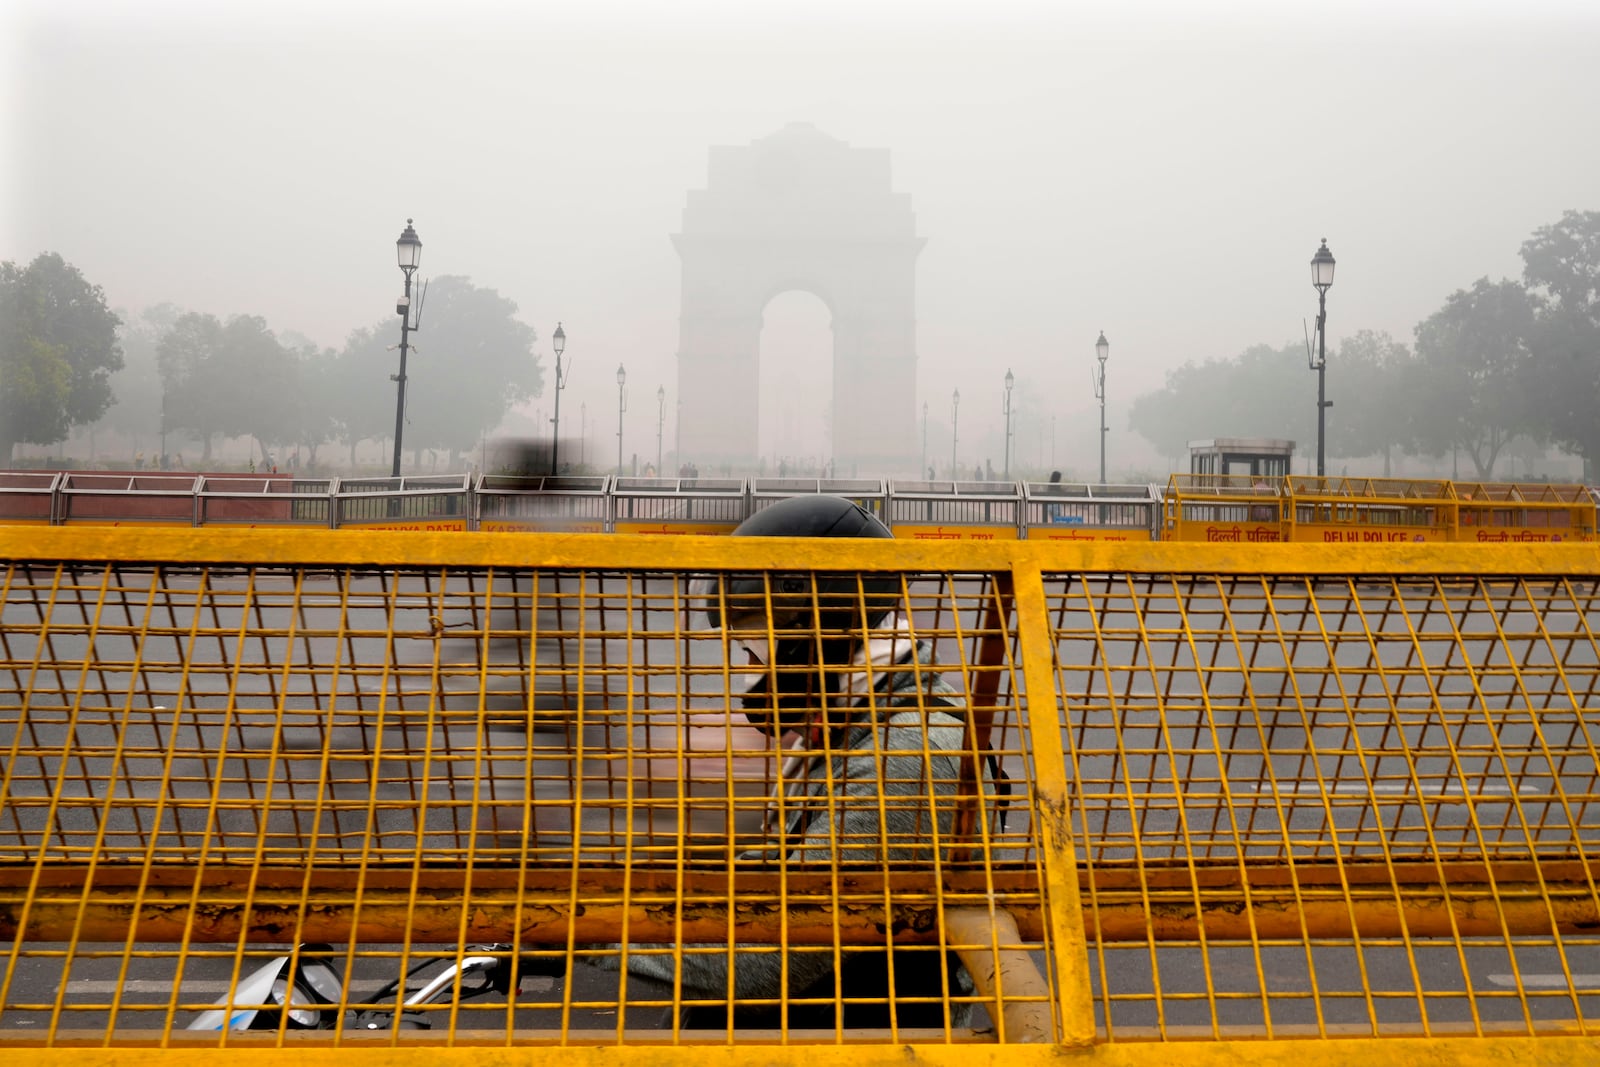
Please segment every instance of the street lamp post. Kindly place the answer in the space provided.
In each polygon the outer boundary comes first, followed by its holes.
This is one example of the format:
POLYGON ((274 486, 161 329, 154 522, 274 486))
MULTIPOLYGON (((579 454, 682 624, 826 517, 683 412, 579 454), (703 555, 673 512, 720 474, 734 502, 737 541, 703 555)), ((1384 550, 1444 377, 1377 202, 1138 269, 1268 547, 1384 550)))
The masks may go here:
POLYGON ((583 401, 580 405, 580 468, 586 465, 587 427, 587 402, 583 401))
POLYGON ((958 479, 957 466, 958 426, 958 416, 960 395, 957 387, 952 394, 952 458, 950 472, 950 477, 953 482, 958 479))
POLYGON ((1095 351, 1099 366, 1097 376, 1092 371, 1094 394, 1100 403, 1100 459, 1099 484, 1106 484, 1106 435, 1108 431, 1106 420, 1106 400, 1105 377, 1106 366, 1109 350, 1109 345, 1102 330, 1095 345, 1095 351))
POLYGON ((1317 355, 1311 366, 1318 376, 1317 427, 1317 477, 1325 477, 1325 411, 1333 403, 1325 399, 1326 337, 1326 293, 1334 282, 1335 262, 1324 238, 1311 261, 1312 283, 1319 293, 1319 311, 1317 321, 1318 344, 1317 355))
POLYGON ((921 455, 918 474, 918 478, 928 477, 927 472, 928 468, 927 459, 929 409, 928 401, 924 401, 922 408, 923 426, 921 455))
POLYGON ((664 409, 665 391, 664 386, 658 386, 658 426, 657 441, 658 445, 657 454, 656 473, 657 477, 662 477, 662 463, 663 459, 662 446, 664 422, 664 409))
MULTIPOLYGON (((552 451, 550 473, 553 477, 558 474, 559 416, 560 395, 567 383, 562 367, 561 360, 564 350, 566 338, 562 325, 558 320, 558 325, 552 336, 552 345, 555 357, 554 405, 552 423, 552 451)), ((570 374, 570 363, 568 369, 570 374)))
POLYGON ((411 325, 410 300, 412 277, 420 263, 421 242, 412 225, 413 220, 408 218, 406 227, 396 243, 398 264, 404 275, 404 293, 397 304, 397 311, 402 321, 399 370, 392 378, 398 385, 392 469, 392 477, 400 477, 406 385, 406 365, 411 325))
POLYGON ((616 473, 619 478, 623 472, 623 414, 626 409, 626 395, 625 391, 626 373, 624 366, 619 364, 616 375, 619 392, 618 408, 617 457, 616 473))
POLYGON ((1014 384, 1014 374, 1008 369, 1004 379, 1003 413, 1005 417, 1004 461, 1003 479, 1009 480, 1009 465, 1011 453, 1012 427, 1011 419, 1013 410, 1012 401, 1012 392, 1014 384))

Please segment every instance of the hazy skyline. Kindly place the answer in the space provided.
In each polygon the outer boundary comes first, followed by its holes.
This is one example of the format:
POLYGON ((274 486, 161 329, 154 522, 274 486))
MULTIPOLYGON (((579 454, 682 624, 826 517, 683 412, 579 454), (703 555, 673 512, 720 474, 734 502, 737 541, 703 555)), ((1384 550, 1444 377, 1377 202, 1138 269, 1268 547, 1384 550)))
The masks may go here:
MULTIPOLYGON (((948 448, 949 393, 960 387, 963 463, 981 459, 982 434, 999 441, 1001 377, 1011 367, 1028 418, 1057 417, 1059 454, 1087 470, 1099 414, 1088 384, 1095 336, 1109 337, 1110 466, 1151 451, 1126 429, 1126 407, 1176 366, 1297 338, 1316 308, 1306 263, 1323 236, 1340 262, 1329 304, 1330 342, 1359 329, 1385 330, 1409 345, 1412 327, 1476 278, 1520 275, 1519 244, 1566 209, 1597 209, 1600 7, 1582 2, 1487 3, 945 4, 512 4, 271 6, 0 0, 4 167, 0 188, 0 258, 21 261, 57 250, 128 312, 162 301, 213 314, 251 313, 330 346, 390 313, 401 282, 392 245, 409 216, 424 241, 422 275, 463 274, 517 302, 549 368, 549 334, 563 321, 573 370, 562 412, 616 413, 616 365, 629 368, 628 451, 654 456, 658 384, 668 389, 665 435, 671 451, 680 270, 672 245, 689 190, 704 188, 710 147, 747 144, 800 121, 856 146, 889 150, 895 190, 909 196, 925 246, 918 267, 919 397, 930 404, 930 452, 948 448)), ((764 353, 763 416, 784 400, 795 430, 769 418, 762 441, 805 440, 806 413, 827 393, 828 371, 801 362, 824 354, 826 314, 813 298, 789 295, 772 304, 764 353)), ((1329 364, 1329 393, 1340 404, 1338 368, 1329 364)), ((1035 449, 1025 425, 1017 453, 1035 449)))

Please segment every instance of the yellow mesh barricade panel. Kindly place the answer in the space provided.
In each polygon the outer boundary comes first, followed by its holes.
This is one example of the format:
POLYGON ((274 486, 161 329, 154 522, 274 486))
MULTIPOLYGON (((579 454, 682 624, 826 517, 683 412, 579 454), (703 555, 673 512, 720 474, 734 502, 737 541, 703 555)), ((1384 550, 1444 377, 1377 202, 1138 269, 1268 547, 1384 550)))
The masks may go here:
POLYGON ((1591 1061, 1600 1050, 1600 901, 1595 881, 1599 554, 1581 547, 1521 554, 1451 546, 1330 560, 1313 548, 1029 546, 631 538, 68 530, 43 535, 1 531, 0 676, 0 1038, 39 1062, 170 1060, 216 1053, 498 1062, 515 1055, 701 1062, 713 1052, 738 1063, 890 1060, 1017 1062, 1063 1052, 1106 1062, 1439 1058, 1591 1061), (805 669, 769 665, 785 642, 861 644, 869 650, 820 674, 856 718, 785 734, 786 751, 753 724, 742 699, 752 678, 804 677, 805 669), (733 609, 731 575, 753 600, 729 631, 712 627, 700 606, 733 609), (799 596, 831 622, 796 627, 788 610, 799 596))

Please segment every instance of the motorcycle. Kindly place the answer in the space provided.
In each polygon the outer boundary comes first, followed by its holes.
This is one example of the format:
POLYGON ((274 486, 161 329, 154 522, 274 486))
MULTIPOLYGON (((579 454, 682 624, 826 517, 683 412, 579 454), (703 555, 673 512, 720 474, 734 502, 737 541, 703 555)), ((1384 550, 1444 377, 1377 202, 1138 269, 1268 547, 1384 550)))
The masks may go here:
POLYGON ((332 962, 334 950, 326 944, 302 944, 295 952, 275 957, 241 980, 213 1008, 198 1015, 185 1029, 201 1031, 242 1030, 324 1030, 338 1027, 342 1012, 346 1030, 430 1029, 429 1013, 417 1009, 451 997, 460 1002, 494 992, 510 998, 519 987, 519 969, 510 945, 479 946, 469 955, 426 958, 400 977, 358 1003, 375 1005, 392 1004, 403 995, 399 1008, 374 1006, 343 1009, 351 1000, 332 962))

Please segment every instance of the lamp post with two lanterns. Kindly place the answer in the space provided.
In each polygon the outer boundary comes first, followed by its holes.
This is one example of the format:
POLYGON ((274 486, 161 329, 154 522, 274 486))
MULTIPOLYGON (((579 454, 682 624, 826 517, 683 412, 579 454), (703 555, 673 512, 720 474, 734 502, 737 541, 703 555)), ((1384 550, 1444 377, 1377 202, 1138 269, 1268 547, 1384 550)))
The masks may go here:
POLYGON ((392 477, 400 477, 406 385, 406 366, 411 326, 410 301, 413 274, 420 264, 421 242, 412 224, 413 220, 408 218, 406 228, 396 243, 398 264, 404 275, 405 287, 396 309, 402 320, 399 367, 398 374, 391 376, 398 386, 392 469, 392 477))
POLYGON ((1095 345, 1096 356, 1099 364, 1097 375, 1092 371, 1095 397, 1100 401, 1100 456, 1099 483, 1103 485, 1106 481, 1106 435, 1108 431, 1105 412, 1106 406, 1105 372, 1109 349, 1109 345, 1102 330, 1095 345))
POLYGON ((957 467, 958 425, 959 399, 960 400, 959 388, 955 388, 952 394, 952 458, 950 470, 950 477, 953 482, 958 479, 957 467))
POLYGON ((1012 428, 1012 392, 1014 384, 1014 375, 1009 368, 1004 379, 1003 413, 1005 417, 1004 461, 1003 477, 1009 481, 1009 465, 1011 454, 1012 428))
POLYGON ((922 418, 923 424, 921 457, 919 465, 918 478, 926 477, 927 463, 928 421, 929 407, 928 402, 924 401, 922 408, 922 418))
POLYGON ((1318 346, 1316 355, 1309 367, 1318 374, 1317 424, 1317 477, 1325 477, 1325 411, 1333 403, 1325 399, 1326 337, 1326 293, 1334 282, 1335 260, 1328 248, 1325 237, 1311 260, 1312 283, 1319 293, 1319 311, 1317 319, 1318 346))
POLYGON ((662 447, 663 439, 665 391, 664 386, 658 386, 658 405, 657 462, 655 466, 656 476, 662 476, 662 468, 663 456, 662 447))
POLYGON ((619 395, 618 407, 617 456, 616 475, 621 478, 623 472, 623 415, 626 409, 626 395, 625 391, 626 373, 624 366, 620 363, 616 373, 619 395))

